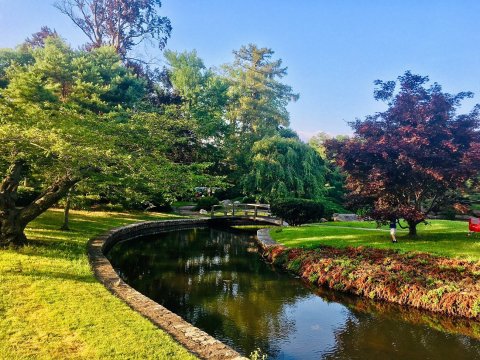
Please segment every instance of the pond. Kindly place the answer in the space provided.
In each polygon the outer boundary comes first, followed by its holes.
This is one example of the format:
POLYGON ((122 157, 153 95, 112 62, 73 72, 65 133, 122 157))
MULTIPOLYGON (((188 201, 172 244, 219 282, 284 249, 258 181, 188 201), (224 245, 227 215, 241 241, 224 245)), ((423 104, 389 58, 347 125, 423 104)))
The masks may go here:
POLYGON ((473 336, 471 323, 459 321, 458 325, 450 320, 394 305, 381 304, 331 291, 314 289, 292 275, 276 269, 264 262, 258 253, 254 233, 212 228, 198 228, 163 233, 130 241, 120 242, 111 249, 108 256, 114 267, 123 279, 134 288, 182 317, 189 322, 245 355, 259 348, 271 359, 471 359, 480 358, 480 341, 473 336), (455 332, 457 328, 462 329, 463 335, 455 332), (438 329, 450 328, 449 332, 438 329))

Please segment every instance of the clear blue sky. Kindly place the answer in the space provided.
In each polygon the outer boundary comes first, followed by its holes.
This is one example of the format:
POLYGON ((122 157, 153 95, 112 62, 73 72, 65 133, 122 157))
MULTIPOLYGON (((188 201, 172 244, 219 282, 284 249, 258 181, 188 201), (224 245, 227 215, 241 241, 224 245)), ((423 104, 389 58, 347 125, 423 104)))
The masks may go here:
MULTIPOLYGON (((464 103, 464 110, 469 111, 475 103, 480 103, 480 0, 454 0, 345 0, 341 1, 305 0, 292 1, 276 0, 163 0, 163 13, 172 20, 173 32, 167 48, 180 51, 196 49, 208 66, 217 66, 232 60, 232 50, 250 42, 272 48, 289 69, 289 75, 285 79, 301 96, 299 101, 289 107, 292 127, 306 137, 319 131, 324 131, 334 134, 349 133, 347 122, 383 109, 383 105, 372 100, 374 79, 392 80, 407 70, 424 75, 429 75, 431 80, 438 81, 447 92, 472 91, 476 94, 474 99, 464 103)), ((51 5, 53 0, 0 0, 0 47, 13 47, 44 25, 54 28, 75 47, 85 41, 81 33, 51 5)))

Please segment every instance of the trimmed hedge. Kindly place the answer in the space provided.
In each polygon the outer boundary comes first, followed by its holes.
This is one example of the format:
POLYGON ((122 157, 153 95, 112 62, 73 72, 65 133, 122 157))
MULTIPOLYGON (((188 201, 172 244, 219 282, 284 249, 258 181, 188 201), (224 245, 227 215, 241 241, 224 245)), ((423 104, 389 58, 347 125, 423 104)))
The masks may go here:
POLYGON ((214 197, 203 197, 198 199, 197 204, 195 208, 196 211, 203 209, 209 211, 211 210, 212 206, 219 204, 219 202, 218 198, 214 197))
POLYGON ((320 220, 325 214, 325 208, 323 204, 312 200, 302 199, 286 199, 284 200, 279 200, 273 203, 271 207, 272 213, 285 221, 290 225, 294 226, 298 226, 302 224, 316 222, 320 220))

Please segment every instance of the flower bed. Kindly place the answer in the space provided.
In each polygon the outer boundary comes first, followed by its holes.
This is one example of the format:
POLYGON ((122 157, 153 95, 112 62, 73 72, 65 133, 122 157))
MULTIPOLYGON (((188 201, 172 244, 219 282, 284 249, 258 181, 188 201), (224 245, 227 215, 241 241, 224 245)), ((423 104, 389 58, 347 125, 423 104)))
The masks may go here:
POLYGON ((272 246, 265 249, 265 257, 273 263, 295 273, 313 284, 374 299, 381 300, 454 316, 480 320, 480 262, 476 262, 438 257, 422 253, 410 253, 402 254, 392 250, 377 249, 364 247, 352 248, 336 248, 323 246, 313 250, 289 249, 282 246, 272 246))

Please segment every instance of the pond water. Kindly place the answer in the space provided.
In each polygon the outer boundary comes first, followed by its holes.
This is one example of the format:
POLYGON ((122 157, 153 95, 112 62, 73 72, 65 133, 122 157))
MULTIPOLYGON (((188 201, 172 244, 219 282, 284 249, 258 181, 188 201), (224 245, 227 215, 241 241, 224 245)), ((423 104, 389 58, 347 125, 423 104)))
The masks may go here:
POLYGON ((120 243, 114 246, 108 256, 114 267, 123 279, 134 288, 182 317, 189 322, 247 356, 258 347, 272 359, 480 359, 480 341, 473 336, 472 323, 464 321, 457 322, 393 305, 375 303, 371 301, 330 291, 314 289, 288 273, 277 270, 262 260, 257 251, 254 234, 239 231, 205 228, 162 233, 157 235, 120 243), (456 329, 468 335, 455 334, 456 329), (440 329, 451 329, 446 332, 440 329))

